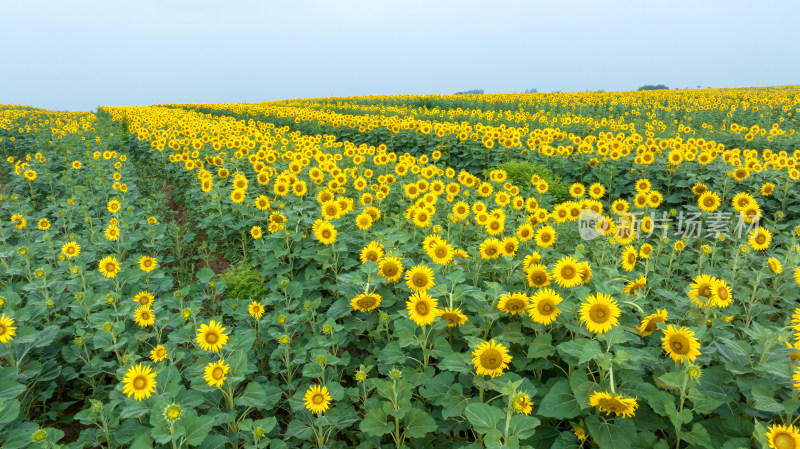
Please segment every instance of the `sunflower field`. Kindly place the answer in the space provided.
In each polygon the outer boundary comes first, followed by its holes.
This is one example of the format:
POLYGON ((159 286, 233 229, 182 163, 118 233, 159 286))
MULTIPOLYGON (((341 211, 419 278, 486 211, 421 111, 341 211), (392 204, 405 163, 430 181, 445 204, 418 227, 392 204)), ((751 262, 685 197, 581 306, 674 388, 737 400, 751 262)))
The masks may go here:
POLYGON ((800 448, 800 126, 800 86, 786 87, 595 93, 386 96, 305 99, 253 104, 178 104, 141 107, 99 107, 96 112, 59 112, 18 105, 0 105, 0 442, 3 448, 50 447, 91 448, 542 448, 800 448))

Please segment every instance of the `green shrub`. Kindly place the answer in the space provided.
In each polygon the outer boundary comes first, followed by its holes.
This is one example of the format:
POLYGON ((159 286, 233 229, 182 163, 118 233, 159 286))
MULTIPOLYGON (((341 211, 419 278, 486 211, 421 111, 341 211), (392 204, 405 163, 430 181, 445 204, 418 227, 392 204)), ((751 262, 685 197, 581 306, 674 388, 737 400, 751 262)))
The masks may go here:
POLYGON ((558 174, 553 173, 551 169, 539 163, 527 161, 512 160, 498 165, 493 168, 505 171, 507 174, 509 182, 520 188, 521 193, 527 196, 531 195, 537 190, 531 184, 530 179, 535 174, 545 180, 549 186, 549 194, 555 197, 558 202, 566 201, 570 198, 567 184, 563 180, 558 174))
POLYGON ((226 296, 238 299, 252 299, 257 300, 263 297, 266 291, 264 280, 260 273, 255 269, 247 265, 243 265, 234 266, 228 269, 224 274, 220 275, 220 280, 224 282, 226 286, 225 292, 226 296))

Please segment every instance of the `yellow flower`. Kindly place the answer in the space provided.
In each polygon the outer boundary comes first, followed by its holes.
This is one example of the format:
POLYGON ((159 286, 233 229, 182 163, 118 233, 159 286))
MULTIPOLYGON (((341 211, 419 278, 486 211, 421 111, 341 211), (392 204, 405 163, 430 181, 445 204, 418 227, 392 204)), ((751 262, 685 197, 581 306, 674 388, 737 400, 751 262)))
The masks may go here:
POLYGON ((252 237, 252 238, 257 240, 261 238, 263 234, 263 232, 261 226, 256 225, 251 227, 250 233, 252 237))
POLYGON ((138 306, 134 313, 135 322, 141 327, 146 327, 154 324, 155 318, 154 314, 149 306, 138 306))
POLYGON ((75 257, 79 255, 81 251, 81 247, 74 241, 66 243, 62 247, 62 254, 69 258, 75 257))
POLYGON ((479 344, 472 354, 472 361, 476 370, 477 375, 488 375, 493 378, 502 374, 504 369, 508 368, 507 364, 511 362, 512 356, 508 355, 508 349, 492 340, 479 344))
POLYGON ((751 247, 755 250, 764 250, 768 248, 770 244, 772 236, 771 232, 764 228, 759 226, 758 228, 754 230, 749 234, 749 238, 748 242, 751 247))
POLYGON ((117 241, 120 235, 120 231, 118 227, 112 224, 113 225, 109 225, 105 231, 105 236, 107 240, 112 241, 117 241))
POLYGON ((513 404, 514 410, 518 413, 522 413, 528 415, 531 413, 533 404, 530 399, 530 396, 526 394, 519 394, 513 399, 513 404))
POLYGON ((428 266, 418 265, 406 272, 405 279, 407 286, 411 289, 418 292, 422 291, 426 291, 435 285, 435 282, 433 272, 428 266))
POLYGON ((222 360, 215 362, 211 362, 204 368, 204 379, 209 386, 215 386, 220 389, 227 377, 226 375, 231 367, 222 360))
POLYGON ((601 293, 594 295, 590 295, 586 298, 586 302, 582 303, 579 311, 580 319, 587 327, 589 331, 597 333, 606 333, 618 324, 618 318, 621 313, 616 301, 611 296, 601 293))
POLYGON ((694 336, 694 332, 685 327, 678 328, 670 324, 665 330, 662 339, 662 345, 668 356, 676 362, 694 362, 697 356, 701 355, 699 350, 700 346, 699 341, 694 336))
POLYGON ((556 234, 555 229, 548 225, 544 225, 536 231, 535 238, 536 245, 542 248, 546 248, 551 246, 555 243, 556 239, 556 234))
POLYGON ((260 319, 263 315, 265 310, 263 305, 258 302, 254 301, 248 305, 248 312, 253 318, 260 319))
POLYGON ((770 257, 768 260, 768 263, 772 271, 776 274, 781 274, 782 270, 782 265, 778 259, 774 257, 770 257))
POLYGON ((157 261, 155 258, 147 256, 141 256, 138 262, 140 269, 145 272, 149 273, 157 267, 157 261))
POLYGON ((557 261, 552 270, 553 277, 556 283, 565 288, 570 288, 581 284, 582 282, 581 271, 578 262, 574 258, 566 256, 557 261))
POLYGON ((622 268, 627 271, 632 271, 635 267, 638 253, 636 249, 632 246, 628 245, 624 250, 622 254, 621 259, 622 268))
POLYGON ((640 324, 637 328, 637 331, 643 336, 649 336, 657 330, 657 323, 662 323, 666 322, 668 315, 667 311, 664 309, 659 309, 653 314, 649 315, 642 320, 640 324))
POLYGON ((121 206, 120 202, 116 199, 109 201, 107 204, 107 210, 110 212, 115 214, 120 210, 121 206))
POLYGON ((313 230, 315 238, 323 244, 327 245, 331 244, 335 242, 337 237, 337 232, 333 225, 327 221, 318 220, 315 222, 313 230))
POLYGON ((438 300, 432 297, 423 291, 417 291, 407 300, 406 305, 410 319, 419 326, 431 325, 440 311, 437 307, 438 305, 438 300))
POLYGON ((539 287, 544 287, 550 284, 550 275, 547 269, 546 265, 536 263, 528 267, 525 272, 526 278, 530 287, 541 288, 539 287))
POLYGON ((38 221, 38 229, 44 231, 49 230, 51 226, 50 222, 47 218, 43 218, 38 221))
POLYGON ((197 332, 196 340, 201 348, 206 351, 217 352, 227 343, 229 336, 223 332, 227 329, 223 327, 220 324, 213 320, 207 325, 202 323, 197 332))
POLYGON ((403 270, 401 259, 396 257, 388 256, 380 260, 379 267, 379 274, 386 279, 390 281, 395 281, 399 280, 402 276, 403 270))
POLYGON ((0 343, 7 343, 12 340, 16 333, 16 327, 14 326, 15 322, 13 318, 9 317, 4 314, 0 317, 0 343))
POLYGON ((556 306, 564 300, 561 296, 551 289, 544 288, 539 290, 531 296, 528 311, 529 315, 533 321, 541 324, 548 325, 555 321, 557 316, 561 314, 561 310, 556 306))
POLYGON ((523 293, 520 292, 516 293, 512 293, 500 296, 498 303, 498 309, 506 313, 509 313, 513 315, 522 314, 529 305, 529 297, 523 293))
POLYGON ((800 430, 793 425, 771 425, 767 430, 766 435, 770 449, 793 449, 800 448, 800 430))
POLYGON ((150 357, 153 362, 158 362, 166 359, 167 355, 166 349, 163 345, 159 345, 152 349, 150 353, 150 357))
POLYGON ((133 396, 135 400, 140 401, 149 397, 155 392, 156 384, 156 375, 152 370, 150 366, 143 366, 141 363, 128 369, 123 380, 123 393, 129 397, 133 396))
POLYGON ((446 307, 448 308, 441 309, 438 316, 448 322, 447 327, 457 327, 462 325, 467 321, 467 317, 463 313, 461 308, 454 308, 446 307))
POLYGON ((306 392, 304 396, 304 402, 305 408, 314 414, 321 414, 329 409, 332 398, 326 386, 312 385, 306 392))
POLYGON ((706 212, 713 212, 720 206, 721 202, 719 195, 713 192, 707 191, 699 195, 697 202, 700 209, 706 212))
POLYGON ((380 304, 382 299, 380 295, 374 292, 372 293, 363 293, 358 295, 351 300, 351 305, 355 310, 364 312, 368 312, 373 310, 377 308, 380 304))
POLYGON ((616 416, 633 417, 638 406, 636 398, 627 398, 621 395, 611 394, 607 392, 594 392, 590 397, 590 405, 607 414, 607 415, 613 412, 616 416))
POLYGON ((481 245, 480 248, 481 259, 487 260, 494 259, 498 257, 502 254, 502 242, 495 238, 486 239, 481 245))
POLYGON ((114 278, 120 270, 120 265, 117 260, 114 256, 105 256, 99 263, 98 269, 101 274, 108 278, 114 278))

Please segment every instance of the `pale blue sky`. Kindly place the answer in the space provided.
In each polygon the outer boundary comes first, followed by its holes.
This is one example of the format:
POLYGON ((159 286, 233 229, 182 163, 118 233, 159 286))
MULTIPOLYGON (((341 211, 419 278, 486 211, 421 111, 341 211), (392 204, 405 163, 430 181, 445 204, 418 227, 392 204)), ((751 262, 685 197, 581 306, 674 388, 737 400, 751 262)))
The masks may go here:
POLYGON ((670 87, 726 87, 800 84, 800 34, 797 30, 800 3, 793 1, 545 1, 461 1, 297 0, 278 3, 250 1, 80 1, 2 0, 0 7, 0 104, 18 103, 56 109, 89 110, 99 105, 140 105, 181 102, 254 102, 289 98, 354 95, 450 93, 479 87, 488 92, 520 92, 531 87, 541 91, 634 90, 642 85, 663 83, 670 87))

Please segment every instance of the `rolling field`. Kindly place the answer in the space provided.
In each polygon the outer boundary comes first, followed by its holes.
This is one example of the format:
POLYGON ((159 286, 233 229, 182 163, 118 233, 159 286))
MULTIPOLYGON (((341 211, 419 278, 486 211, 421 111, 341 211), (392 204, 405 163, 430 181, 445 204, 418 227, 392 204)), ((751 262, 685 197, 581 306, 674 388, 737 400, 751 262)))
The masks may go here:
POLYGON ((800 126, 800 86, 592 93, 383 96, 303 99, 251 104, 179 104, 138 107, 99 107, 96 112, 59 112, 18 105, 0 105, 0 443, 2 447, 205 448, 634 448, 800 448, 800 126))

